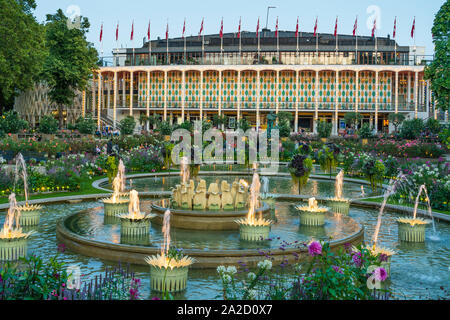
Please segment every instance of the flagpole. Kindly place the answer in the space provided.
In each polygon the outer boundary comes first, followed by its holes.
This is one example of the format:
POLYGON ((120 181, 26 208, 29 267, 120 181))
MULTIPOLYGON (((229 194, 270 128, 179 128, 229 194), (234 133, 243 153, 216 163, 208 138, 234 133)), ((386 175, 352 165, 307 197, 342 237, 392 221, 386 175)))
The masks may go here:
POLYGON ((356 44, 355 48, 356 50, 355 63, 358 64, 358 59, 359 61, 358 56, 358 17, 357 15, 356 22, 356 28, 355 32, 356 40, 356 44))
POLYGON ((183 32, 184 48, 184 63, 187 64, 186 46, 185 28, 185 24, 186 20, 184 20, 183 32))
POLYGON ((258 37, 258 49, 257 47, 258 51, 258 62, 259 64, 260 56, 260 39, 259 24, 259 19, 260 19, 258 16, 258 31, 257 29, 258 37))
POLYGON ((417 55, 416 38, 415 25, 415 21, 416 17, 414 15, 414 20, 413 24, 414 30, 413 29, 414 35, 414 65, 418 64, 417 63, 417 55))
POLYGON ((169 45, 168 28, 168 20, 167 18, 166 34, 166 53, 167 57, 166 60, 168 66, 169 64, 169 45))
POLYGON ((223 18, 222 16, 221 27, 221 60, 222 64, 224 64, 224 60, 223 47, 223 18))
MULTIPOLYGON (((151 46, 150 33, 150 31, 148 36, 149 52, 149 65, 153 64, 152 63, 151 60, 152 62, 151 55, 151 50, 152 52, 151 46)), ((150 23, 151 23, 149 20, 149 32, 150 30, 150 23)))
POLYGON ((242 65, 242 45, 241 36, 242 38, 241 29, 241 18, 240 16, 239 29, 239 57, 242 65))
POLYGON ((317 60, 319 58, 318 53, 318 48, 319 50, 318 43, 318 31, 317 33, 318 29, 317 31, 318 27, 318 18, 316 15, 316 32, 315 30, 316 36, 316 56, 317 60))
POLYGON ((298 16, 297 18, 296 34, 296 46, 297 58, 299 54, 299 36, 298 31, 299 33, 298 16))
POLYGON ((337 28, 338 20, 338 16, 336 19, 336 64, 338 64, 338 32, 337 28))
POLYGON ((278 22, 278 15, 277 17, 277 23, 276 27, 277 31, 276 29, 277 33, 277 59, 278 63, 282 62, 280 61, 279 46, 279 37, 278 22))

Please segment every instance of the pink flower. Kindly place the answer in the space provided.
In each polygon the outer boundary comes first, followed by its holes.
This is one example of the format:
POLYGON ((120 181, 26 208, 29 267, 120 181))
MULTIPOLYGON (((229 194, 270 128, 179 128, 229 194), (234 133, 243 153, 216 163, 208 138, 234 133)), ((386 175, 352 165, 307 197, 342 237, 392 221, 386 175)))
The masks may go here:
POLYGON ((309 253, 311 256, 315 256, 323 254, 322 253, 322 246, 319 242, 315 241, 314 241, 310 243, 308 247, 309 253))
POLYGON ((375 268, 374 275, 376 280, 382 282, 386 280, 387 278, 387 272, 384 268, 380 267, 376 269, 375 268))

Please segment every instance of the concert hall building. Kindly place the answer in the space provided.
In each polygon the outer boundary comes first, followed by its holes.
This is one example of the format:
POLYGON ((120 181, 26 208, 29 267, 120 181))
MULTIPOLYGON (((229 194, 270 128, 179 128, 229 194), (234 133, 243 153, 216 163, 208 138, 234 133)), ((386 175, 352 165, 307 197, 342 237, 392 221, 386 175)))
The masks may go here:
POLYGON ((242 118, 246 118, 252 125, 264 129, 267 125, 267 117, 270 113, 291 112, 294 116, 292 127, 297 131, 301 128, 316 132, 318 120, 326 120, 333 123, 333 135, 346 126, 342 120, 346 112, 359 112, 378 132, 392 130, 388 120, 389 113, 404 113, 411 117, 427 118, 436 115, 429 83, 424 77, 424 66, 432 59, 414 54, 409 46, 401 46, 388 37, 377 37, 338 35, 337 39, 331 34, 300 33, 298 38, 293 31, 279 31, 278 41, 273 31, 262 29, 259 42, 255 32, 242 32, 240 39, 235 33, 210 35, 145 41, 141 48, 114 49, 112 65, 100 68, 94 75, 91 92, 83 92, 82 113, 91 112, 96 116, 100 113, 99 122, 115 125, 124 117, 131 115, 138 119, 140 114, 159 115, 161 119, 176 123, 187 121, 211 119, 216 114, 229 116, 229 128, 242 118))

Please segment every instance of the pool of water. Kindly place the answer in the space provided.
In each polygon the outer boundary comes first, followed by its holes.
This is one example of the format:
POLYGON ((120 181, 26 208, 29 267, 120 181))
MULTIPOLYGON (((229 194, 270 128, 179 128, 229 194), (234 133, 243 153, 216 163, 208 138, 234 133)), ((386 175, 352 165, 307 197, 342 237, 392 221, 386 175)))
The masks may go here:
MULTIPOLYGON (((441 285, 449 290, 450 284, 450 224, 436 222, 439 241, 432 241, 428 238, 431 233, 431 226, 427 230, 427 241, 423 244, 409 244, 399 242, 395 219, 401 215, 387 212, 384 217, 379 239, 380 245, 397 250, 397 254, 393 257, 391 269, 392 277, 391 288, 394 293, 394 297, 398 299, 427 299, 442 296, 441 285)), ((81 211, 91 209, 90 214, 95 221, 87 224, 94 227, 85 236, 90 237, 96 234, 95 230, 101 229, 102 224, 101 203, 92 201, 76 204, 59 204, 44 206, 40 225, 35 229, 36 233, 31 236, 29 244, 29 254, 41 255, 44 259, 57 255, 56 224, 58 220, 81 211)), ((220 299, 220 282, 215 270, 198 270, 192 269, 189 273, 189 283, 186 291, 176 296, 177 299, 220 299)), ((118 266, 117 264, 76 254, 67 250, 59 255, 59 259, 69 265, 75 265, 81 267, 83 280, 91 279, 104 271, 106 267, 118 266)), ((278 222, 285 230, 288 238, 295 234, 299 239, 314 236, 298 225, 298 220, 291 216, 290 202, 279 202, 276 207, 278 222)), ((369 209, 351 208, 350 216, 366 228, 365 237, 367 241, 371 239, 376 222, 377 212, 369 209)), ((155 296, 150 292, 149 271, 146 266, 131 266, 137 277, 141 278, 143 283, 142 292, 144 298, 155 296)), ((175 241, 184 241, 181 236, 182 231, 174 230, 175 241)), ((118 235, 118 226, 109 225, 104 227, 110 229, 114 234, 118 235)), ((157 237, 160 230, 156 225, 152 230, 152 236, 157 237)), ((230 239, 222 237, 230 243, 237 238, 235 234, 229 234, 230 239)), ((207 240, 206 245, 212 245, 213 240, 207 240)), ((233 244, 237 246, 237 241, 233 244)))
MULTIPOLYGON (((179 176, 172 176, 170 177, 161 177, 141 178, 131 179, 131 187, 139 192, 163 191, 167 191, 179 184, 180 180, 179 176)), ((301 189, 301 194, 313 197, 334 197, 334 181, 326 180, 316 180, 310 179, 305 187, 301 189)), ((299 194, 298 187, 292 180, 290 177, 269 177, 269 193, 278 194, 299 194)), ((238 176, 233 175, 229 176, 218 175, 200 176, 199 178, 206 180, 207 185, 218 180, 220 181, 224 180, 231 184, 234 180, 244 179, 250 182, 252 178, 251 174, 243 176, 242 175, 238 176)), ((346 182, 343 192, 343 196, 347 198, 353 199, 361 197, 361 184, 356 183, 346 182)), ((370 187, 364 186, 366 195, 367 196, 373 195, 371 192, 370 187)), ((107 184, 102 186, 106 188, 112 188, 107 184)), ((128 180, 128 189, 130 186, 130 179, 128 180)))

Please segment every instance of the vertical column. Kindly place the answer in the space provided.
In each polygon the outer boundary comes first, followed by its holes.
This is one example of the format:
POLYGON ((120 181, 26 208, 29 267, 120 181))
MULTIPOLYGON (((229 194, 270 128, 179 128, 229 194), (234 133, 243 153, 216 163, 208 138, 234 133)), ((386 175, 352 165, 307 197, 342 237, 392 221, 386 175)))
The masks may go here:
POLYGON ((430 99, 431 102, 432 100, 433 107, 434 119, 437 120, 438 118, 438 113, 436 107, 436 103, 432 90, 430 90, 431 101, 430 99))
POLYGON ((168 78, 167 80, 168 75, 167 71, 164 71, 164 121, 167 121, 167 86, 168 78))
POLYGON ((318 97, 319 75, 319 71, 316 71, 315 83, 314 87, 315 97, 315 111, 313 128, 314 134, 317 134, 317 126, 319 118, 319 102, 318 97))
POLYGON ((82 117, 84 118, 86 114, 86 92, 84 89, 82 92, 82 117))
POLYGON ((339 123, 338 118, 339 104, 338 100, 339 96, 339 70, 336 71, 335 88, 335 105, 334 124, 334 135, 338 135, 339 128, 337 127, 339 126, 338 121, 339 123))
MULTIPOLYGON (((150 71, 147 71, 147 81, 146 100, 147 98, 146 105, 147 112, 146 114, 148 118, 150 115, 150 102, 151 98, 150 93, 150 71)), ((147 131, 151 130, 150 129, 150 121, 147 120, 147 131)))
POLYGON ((106 82, 107 80, 107 106, 108 112, 111 108, 111 82, 110 75, 108 74, 107 78, 106 82))
POLYGON ((134 89, 134 76, 133 71, 130 71, 130 111, 129 115, 132 116, 133 116, 133 107, 134 89))
POLYGON ((257 131, 259 131, 260 121, 260 72, 258 69, 257 74, 257 96, 256 121, 256 127, 257 131))
POLYGON ((113 129, 116 130, 117 114, 117 79, 118 77, 117 72, 114 72, 114 80, 113 84, 114 86, 113 93, 114 91, 113 110, 113 129))
POLYGON ((295 132, 298 132, 298 125, 299 107, 299 90, 299 84, 300 72, 298 69, 296 72, 296 85, 295 89, 296 105, 295 115, 294 126, 295 132))
POLYGON ((100 132, 101 120, 101 97, 102 97, 101 93, 102 87, 102 82, 101 84, 102 78, 101 73, 99 73, 98 76, 98 100, 97 117, 97 127, 100 132))
POLYGON ((185 80, 185 70, 183 70, 182 73, 182 111, 181 109, 182 115, 182 122, 186 121, 185 120, 185 99, 186 95, 185 80))
POLYGON ((95 73, 93 74, 92 85, 92 116, 95 117, 96 98, 96 88, 95 73))
POLYGON ((218 115, 221 116, 222 110, 222 73, 220 69, 219 72, 219 92, 218 111, 218 115))
POLYGON ((395 73, 395 112, 397 115, 398 111, 398 105, 399 99, 398 101, 399 87, 399 73, 397 70, 395 73))
POLYGON ((409 70, 406 75, 407 75, 407 100, 408 108, 411 102, 411 76, 409 72, 409 70))
POLYGON ((203 71, 200 71, 200 120, 203 121, 203 89, 204 91, 203 84, 203 71))
MULTIPOLYGON (((280 113, 279 112, 279 107, 280 87, 280 71, 277 70, 276 81, 276 96, 275 94, 276 102, 276 114, 280 113)), ((278 57, 277 57, 278 59, 280 58, 278 57)), ((278 123, 278 118, 277 121, 278 123)))
POLYGON ((125 72, 122 72, 122 108, 125 108, 126 106, 126 79, 127 77, 125 72))
POLYGON ((355 82, 356 80, 355 89, 356 87, 355 94, 356 103, 355 108, 355 112, 358 113, 359 109, 359 71, 356 71, 356 77, 355 82))
POLYGON ((414 116, 417 120, 418 116, 418 72, 415 72, 414 89, 414 106, 415 110, 414 112, 414 116))
POLYGON ((374 126, 377 133, 378 131, 378 118, 379 92, 379 73, 377 70, 375 73, 375 80, 376 78, 375 85, 375 126, 374 126))
POLYGON ((241 94, 242 96, 241 87, 241 71, 238 71, 238 93, 237 91, 238 96, 237 113, 237 119, 238 123, 240 121, 240 117, 241 101, 241 94))

